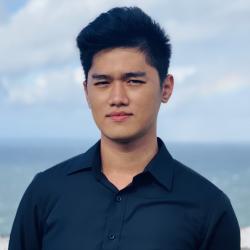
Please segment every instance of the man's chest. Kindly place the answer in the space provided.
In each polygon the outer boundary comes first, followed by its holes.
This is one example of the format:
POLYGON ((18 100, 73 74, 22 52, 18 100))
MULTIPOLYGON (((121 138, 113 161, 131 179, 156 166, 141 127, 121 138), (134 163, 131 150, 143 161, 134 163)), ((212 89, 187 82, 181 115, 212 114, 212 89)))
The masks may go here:
POLYGON ((190 250, 198 249, 203 219, 195 205, 187 201, 170 198, 149 198, 130 193, 117 193, 116 195, 109 192, 104 192, 98 195, 90 190, 83 193, 79 192, 74 194, 66 193, 57 200, 51 207, 46 216, 46 220, 44 224, 43 250, 50 250, 54 249, 67 250, 76 250, 80 249, 97 250, 103 249, 136 250, 142 249, 145 250, 190 250))

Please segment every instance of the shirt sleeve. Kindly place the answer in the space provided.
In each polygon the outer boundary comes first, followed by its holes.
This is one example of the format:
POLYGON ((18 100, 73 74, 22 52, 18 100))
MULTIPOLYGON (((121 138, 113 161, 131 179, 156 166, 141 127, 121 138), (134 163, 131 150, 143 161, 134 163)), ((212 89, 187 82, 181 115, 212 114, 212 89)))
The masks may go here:
POLYGON ((19 204, 14 220, 11 231, 9 243, 9 250, 41 250, 42 235, 42 231, 41 222, 39 214, 38 191, 38 181, 40 173, 38 173, 33 179, 29 185, 24 193, 22 198, 19 204))
POLYGON ((240 228, 237 219, 230 201, 228 197, 222 192, 219 208, 214 207, 214 215, 210 219, 208 223, 207 236, 202 248, 200 249, 209 250, 219 250, 223 249, 230 250, 240 250, 240 228))

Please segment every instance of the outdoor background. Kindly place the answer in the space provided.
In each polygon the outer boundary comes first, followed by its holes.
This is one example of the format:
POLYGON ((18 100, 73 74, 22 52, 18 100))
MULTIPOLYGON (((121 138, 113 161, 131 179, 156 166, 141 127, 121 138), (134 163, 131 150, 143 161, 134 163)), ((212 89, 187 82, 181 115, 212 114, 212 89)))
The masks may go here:
MULTIPOLYGON (((118 1, 84 0, 69 1, 65 0, 12 0, 0 0, 0 235, 8 235, 10 230, 19 201, 25 189, 36 173, 76 154, 83 152, 100 137, 85 100, 82 85, 84 78, 80 64, 75 39, 80 30, 100 13, 118 5, 118 1)), ((229 197, 235 210, 241 227, 250 226, 250 192, 249 188, 250 178, 250 52, 250 0, 173 1, 161 0, 143 1, 119 1, 120 6, 139 6, 161 24, 169 35, 173 46, 173 53, 170 70, 175 78, 175 87, 173 95, 169 103, 162 105, 158 120, 158 134, 165 142, 173 156, 197 171, 221 188, 229 197)))

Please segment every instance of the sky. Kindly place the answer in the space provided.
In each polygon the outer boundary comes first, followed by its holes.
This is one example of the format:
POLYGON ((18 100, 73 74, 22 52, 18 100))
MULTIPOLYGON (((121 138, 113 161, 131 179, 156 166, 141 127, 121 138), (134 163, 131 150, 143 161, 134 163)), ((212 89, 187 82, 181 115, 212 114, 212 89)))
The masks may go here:
POLYGON ((204 1, 192 0, 188 1, 170 0, 119 1, 119 5, 114 0, 76 0, 72 1, 62 0, 12 0, 0 0, 0 140, 4 138, 73 138, 88 139, 99 138, 100 134, 93 120, 85 99, 82 84, 84 77, 81 67, 75 39, 80 30, 102 12, 116 6, 137 6, 141 8, 161 25, 170 36, 173 50, 169 72, 175 76, 175 85, 174 92, 169 102, 161 106, 158 118, 157 135, 166 140, 175 142, 192 142, 235 143, 250 142, 250 25, 250 0, 218 0, 204 1))

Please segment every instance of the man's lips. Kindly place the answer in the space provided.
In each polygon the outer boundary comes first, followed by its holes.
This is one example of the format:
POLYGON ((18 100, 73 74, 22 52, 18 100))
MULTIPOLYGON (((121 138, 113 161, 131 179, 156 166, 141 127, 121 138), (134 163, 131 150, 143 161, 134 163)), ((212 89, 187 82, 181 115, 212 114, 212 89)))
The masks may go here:
POLYGON ((113 112, 107 115, 107 117, 109 117, 114 121, 122 121, 126 120, 129 116, 133 115, 132 113, 124 112, 113 112))
POLYGON ((125 116, 134 115, 132 113, 126 112, 111 112, 111 113, 107 115, 107 117, 120 116, 125 116))

